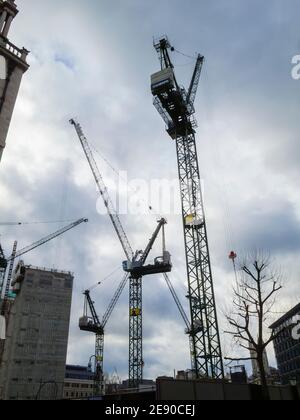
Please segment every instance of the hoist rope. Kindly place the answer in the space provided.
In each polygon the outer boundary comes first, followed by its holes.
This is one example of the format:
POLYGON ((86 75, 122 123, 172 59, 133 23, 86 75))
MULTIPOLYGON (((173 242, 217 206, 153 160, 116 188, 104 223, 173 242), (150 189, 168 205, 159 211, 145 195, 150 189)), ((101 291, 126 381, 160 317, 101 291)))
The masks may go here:
MULTIPOLYGON (((118 177, 120 179, 126 184, 129 190, 132 194, 138 195, 138 188, 134 189, 128 185, 128 179, 127 179, 121 175, 120 171, 116 169, 106 157, 92 144, 91 145, 91 146, 94 151, 109 167, 118 177)), ((139 202, 144 202, 146 205, 150 213, 156 216, 160 215, 159 214, 153 206, 153 205, 142 198, 139 198, 139 202)))

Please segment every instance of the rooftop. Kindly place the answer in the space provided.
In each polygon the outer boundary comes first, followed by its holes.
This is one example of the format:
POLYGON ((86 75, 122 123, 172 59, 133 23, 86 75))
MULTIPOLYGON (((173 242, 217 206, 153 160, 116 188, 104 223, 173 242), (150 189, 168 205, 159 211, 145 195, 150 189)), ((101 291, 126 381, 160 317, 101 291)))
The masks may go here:
POLYGON ((67 365, 66 368, 65 378, 68 379, 91 380, 94 380, 94 375, 88 367, 75 365, 67 365))
POLYGON ((1 46, 24 63, 26 63, 26 60, 29 53, 29 51, 24 48, 19 48, 9 41, 7 40, 1 39, 1 46))
POLYGON ((274 329, 282 325, 283 323, 292 318, 296 315, 300 313, 300 303, 293 308, 280 318, 274 323, 270 326, 270 329, 274 329))
POLYGON ((31 265, 25 265, 26 270, 27 269, 31 269, 32 270, 46 272, 56 274, 61 274, 68 275, 73 277, 74 275, 74 273, 67 271, 59 270, 55 269, 51 269, 43 267, 39 267, 31 265))

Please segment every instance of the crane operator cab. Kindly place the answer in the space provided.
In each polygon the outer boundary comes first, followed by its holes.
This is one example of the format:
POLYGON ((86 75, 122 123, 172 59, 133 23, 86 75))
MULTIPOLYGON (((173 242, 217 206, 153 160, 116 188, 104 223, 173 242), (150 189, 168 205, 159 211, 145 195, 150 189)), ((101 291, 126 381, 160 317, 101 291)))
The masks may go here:
POLYGON ((81 331, 85 331, 90 332, 101 335, 103 334, 103 328, 102 326, 95 323, 92 318, 91 318, 87 316, 84 316, 79 319, 79 327, 81 331))
POLYGON ((165 231, 164 227, 167 222, 164 218, 158 221, 158 226, 149 243, 145 251, 141 251, 137 252, 135 258, 131 261, 123 261, 123 270, 131 275, 132 278, 138 278, 149 275, 171 272, 172 268, 171 258, 171 254, 166 250, 165 243, 165 231), (163 249, 162 256, 155 258, 154 263, 146 265, 146 260, 155 242, 160 231, 161 228, 163 232, 163 249))
POLYGON ((141 265, 140 261, 134 262, 126 261, 123 263, 123 267, 124 271, 130 273, 133 278, 138 278, 149 275, 172 272, 171 254, 167 251, 164 251, 163 256, 158 257, 154 259, 154 264, 141 265))

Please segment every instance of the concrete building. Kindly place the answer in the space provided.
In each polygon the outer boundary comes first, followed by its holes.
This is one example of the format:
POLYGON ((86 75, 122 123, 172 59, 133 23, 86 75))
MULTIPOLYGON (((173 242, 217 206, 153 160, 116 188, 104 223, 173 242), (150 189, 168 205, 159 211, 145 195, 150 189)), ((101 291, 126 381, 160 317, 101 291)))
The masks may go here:
POLYGON ((274 332, 275 334, 279 334, 274 343, 275 353, 282 383, 285 384, 296 382, 300 385, 300 303, 292 309, 278 320, 270 327, 274 332))
POLYGON ((10 313, 4 350, 0 372, 0 398, 7 400, 29 400, 40 399, 44 400, 63 399, 66 361, 73 282, 73 277, 71 273, 26 266, 21 261, 17 267, 12 284, 16 297, 10 313))
POLYGON ((9 41, 8 36, 12 22, 18 13, 18 10, 14 0, 0 0, 0 162, 6 144, 6 140, 10 124, 23 75, 27 71, 29 67, 26 61, 28 52, 25 48, 20 49, 9 41))
POLYGON ((10 313, 12 307, 14 303, 15 297, 14 293, 9 293, 9 294, 6 299, 1 301, 0 306, 1 304, 0 325, 0 366, 1 366, 5 343, 7 326, 10 313))
POLYGON ((195 372, 192 370, 187 370, 185 371, 178 371, 176 377, 177 380, 192 380, 196 378, 195 376, 195 372))
POLYGON ((66 368, 64 388, 64 400, 81 399, 86 399, 93 398, 94 390, 94 375, 89 367, 67 365, 66 368))

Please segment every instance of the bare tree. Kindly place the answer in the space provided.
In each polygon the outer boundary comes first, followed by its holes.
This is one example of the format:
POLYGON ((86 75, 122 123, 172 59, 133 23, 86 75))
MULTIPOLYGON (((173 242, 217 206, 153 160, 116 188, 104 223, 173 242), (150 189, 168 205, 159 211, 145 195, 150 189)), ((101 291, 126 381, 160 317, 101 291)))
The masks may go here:
POLYGON ((276 295, 282 288, 281 276, 272 270, 270 258, 261 252, 248 257, 241 267, 241 278, 237 279, 233 291, 234 296, 231 313, 226 317, 231 329, 225 332, 231 335, 236 343, 242 348, 255 355, 243 358, 225 358, 230 361, 253 360, 257 361, 263 393, 264 399, 270 399, 268 387, 267 377, 264 360, 264 355, 267 347, 279 336, 273 332, 266 332, 268 324, 272 315, 272 311, 276 301, 276 295))

